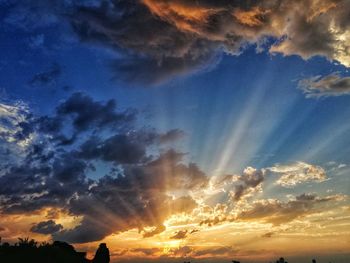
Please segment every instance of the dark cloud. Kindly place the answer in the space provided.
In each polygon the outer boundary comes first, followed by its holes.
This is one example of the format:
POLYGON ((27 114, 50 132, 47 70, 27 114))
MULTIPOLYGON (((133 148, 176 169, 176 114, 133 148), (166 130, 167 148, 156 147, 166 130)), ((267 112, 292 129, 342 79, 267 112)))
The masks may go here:
MULTIPOLYGON (((121 111, 117 111, 117 106, 115 100, 110 100, 105 102, 94 101, 91 97, 81 93, 73 93, 68 99, 57 106, 55 115, 49 116, 34 117, 28 113, 23 119, 25 120, 18 123, 16 132, 14 136, 17 140, 23 141, 27 139, 36 132, 40 134, 43 134, 53 142, 57 143, 60 147, 74 144, 79 134, 84 132, 91 134, 96 133, 96 131, 107 130, 117 133, 124 131, 130 131, 130 128, 136 116, 136 110, 128 109, 121 111)), ((153 133, 153 139, 159 135, 153 133)))
POLYGON ((200 231, 198 229, 194 229, 190 231, 190 234, 193 234, 200 231))
POLYGON ((350 94, 350 77, 343 77, 338 73, 333 73, 326 76, 319 76, 303 79, 299 81, 298 86, 303 92, 307 98, 317 98, 322 97, 337 96, 346 95, 350 94))
POLYGON ((57 84, 57 81, 59 77, 60 77, 62 73, 62 69, 60 65, 56 63, 53 63, 50 68, 45 71, 38 73, 35 75, 33 77, 29 82, 30 85, 32 86, 47 87, 51 87, 57 84))
POLYGON ((98 159, 109 162, 114 162, 118 164, 138 163, 142 161, 146 156, 146 151, 147 143, 137 140, 131 136, 125 135, 115 135, 101 142, 96 138, 92 138, 84 143, 77 154, 80 157, 86 159, 98 159))
POLYGON ((253 190, 260 186, 264 180, 265 171, 263 170, 257 170, 251 167, 247 167, 243 172, 243 173, 238 179, 239 184, 235 186, 235 189, 232 195, 234 201, 238 201, 242 199, 245 196, 250 194, 252 190, 253 190))
POLYGON ((64 156, 56 158, 53 165, 49 163, 45 164, 38 164, 34 161, 31 163, 26 163, 21 166, 12 166, 7 173, 0 177, 0 196, 4 197, 4 200, 1 200, 1 212, 14 214, 21 213, 32 212, 45 207, 55 207, 64 208, 67 204, 69 199, 75 194, 80 194, 84 193, 92 182, 85 176, 84 171, 86 171, 86 165, 79 160, 64 156), (10 183, 16 179, 16 184, 10 183))
MULTIPOLYGON (((184 154, 171 150, 164 152, 157 152, 158 144, 178 139, 184 133, 179 130, 173 130, 163 133, 158 133, 154 130, 136 129, 132 122, 136 117, 136 112, 132 110, 118 111, 115 101, 99 102, 84 94, 76 93, 58 105, 53 116, 35 116, 31 114, 21 119, 16 132, 12 135, 14 143, 21 142, 34 138, 24 149, 22 157, 17 159, 1 172, 0 181, 0 201, 2 214, 18 214, 34 212, 44 208, 64 210, 72 215, 82 216, 81 224, 71 230, 59 229, 53 233, 54 238, 74 242, 86 242, 100 240, 108 235, 137 228, 145 237, 161 233, 165 230, 163 223, 170 215, 182 213, 190 213, 198 205, 189 194, 193 190, 208 186, 208 178, 194 163, 184 163, 184 154), (98 179, 90 180, 90 172, 96 172, 96 165, 99 161, 103 163, 107 170, 104 174, 99 174, 98 179), (183 194, 174 199, 170 193, 181 190, 183 194), (150 147, 154 148, 152 156, 147 152, 150 147)), ((45 222, 32 229, 36 231, 46 225, 52 226, 52 222, 45 222)))
POLYGON ((46 221, 40 222, 32 227, 31 227, 30 231, 34 233, 45 234, 45 235, 50 234, 52 234, 59 231, 63 229, 63 226, 60 224, 56 224, 53 220, 50 220, 46 221))
POLYGON ((107 101, 105 104, 95 101, 90 97, 81 93, 74 93, 63 103, 57 107, 57 116, 68 117, 72 119, 74 128, 79 132, 96 127, 99 129, 107 127, 110 129, 116 129, 117 125, 122 126, 122 124, 126 123, 134 119, 135 115, 134 116, 135 112, 116 112, 116 102, 112 100, 107 101))
POLYGON ((169 238, 173 239, 185 239, 187 237, 188 233, 188 231, 186 230, 179 230, 181 231, 177 231, 174 235, 169 238))
POLYGON ((156 227, 155 226, 153 230, 148 231, 144 231, 143 236, 145 238, 151 237, 161 233, 165 231, 166 229, 167 228, 163 225, 160 225, 156 227))

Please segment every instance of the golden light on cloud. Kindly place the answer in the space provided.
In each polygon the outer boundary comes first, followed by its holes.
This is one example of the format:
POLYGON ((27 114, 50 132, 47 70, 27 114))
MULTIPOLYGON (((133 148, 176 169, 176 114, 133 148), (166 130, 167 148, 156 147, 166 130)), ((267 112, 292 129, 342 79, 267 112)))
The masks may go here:
POLYGON ((262 21, 263 17, 269 13, 271 11, 267 10, 262 10, 261 8, 257 7, 253 8, 253 9, 246 11, 239 9, 234 10, 233 12, 233 16, 242 24, 250 26, 259 26, 263 25, 264 22, 262 21))
POLYGON ((217 9, 198 6, 192 5, 194 6, 183 5, 180 3, 169 3, 165 1, 143 0, 141 1, 150 9, 152 13, 169 22, 173 24, 180 30, 186 31, 194 33, 205 36, 205 33, 201 31, 195 24, 203 24, 207 23, 210 16, 219 12, 220 12, 221 8, 217 9))

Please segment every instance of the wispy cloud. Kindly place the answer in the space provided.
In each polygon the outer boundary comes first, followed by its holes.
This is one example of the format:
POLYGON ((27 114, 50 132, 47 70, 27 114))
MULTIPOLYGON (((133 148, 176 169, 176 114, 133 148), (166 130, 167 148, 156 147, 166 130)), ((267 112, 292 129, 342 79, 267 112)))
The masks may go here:
POLYGON ((298 82, 298 86, 304 93, 307 98, 315 98, 335 96, 348 95, 350 94, 350 77, 345 76, 345 77, 341 76, 340 73, 333 73, 326 76, 317 76, 303 79, 298 82))

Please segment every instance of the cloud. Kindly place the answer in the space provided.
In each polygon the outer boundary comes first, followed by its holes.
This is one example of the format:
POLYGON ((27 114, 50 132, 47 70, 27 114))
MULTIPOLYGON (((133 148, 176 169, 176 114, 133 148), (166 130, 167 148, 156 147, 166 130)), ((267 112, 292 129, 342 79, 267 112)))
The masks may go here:
POLYGON ((298 83, 298 86, 303 92, 307 98, 315 98, 324 97, 337 96, 346 95, 350 94, 350 77, 343 77, 338 74, 340 73, 333 73, 326 76, 317 76, 300 80, 298 83))
MULTIPOLYGON (((182 136, 183 132, 179 130, 174 130, 158 133, 154 130, 137 129, 133 123, 137 113, 133 110, 119 111, 115 101, 99 102, 82 93, 75 93, 58 105, 52 116, 37 116, 26 111, 19 121, 16 107, 3 106, 1 111, 11 132, 11 125, 18 125, 17 129, 10 135, 4 130, 4 134, 16 144, 36 134, 32 142, 24 151, 21 160, 10 161, 0 175, 0 201, 2 214, 15 214, 30 213, 46 208, 54 208, 63 209, 73 215, 81 217, 81 224, 72 229, 60 229, 52 233, 54 237, 72 242, 86 242, 100 240, 108 235, 136 228, 146 236, 158 234, 165 230, 163 223, 171 215, 192 212, 198 205, 189 193, 208 186, 208 178, 194 163, 184 163, 184 154, 171 150, 164 152, 157 151, 160 142, 166 142, 175 140, 182 136), (102 161, 106 170, 106 174, 99 174, 97 179, 90 179, 90 172, 96 172, 95 164, 102 161), (148 152, 150 147, 154 148, 151 156, 148 152), (177 198, 173 197, 173 192, 177 192, 177 198), (13 179, 18 183, 12 184, 13 179)), ((44 223, 33 228, 36 232, 44 223)))
POLYGON ((245 197, 248 197, 256 188, 261 186, 261 185, 264 180, 265 171, 263 170, 258 170, 251 167, 247 167, 243 172, 243 173, 238 179, 239 184, 235 186, 235 189, 233 193, 232 191, 232 196, 234 201, 238 201, 245 197))
POLYGON ((45 235, 50 234, 52 234, 59 231, 63 229, 63 226, 60 224, 56 224, 53 220, 50 220, 46 221, 40 222, 32 227, 31 227, 30 231, 34 233, 45 234, 45 235))
POLYGON ((231 256, 238 250, 236 250, 231 247, 213 247, 211 248, 195 250, 193 254, 194 257, 216 257, 220 256, 221 257, 227 256, 231 256))
MULTIPOLYGON (((0 105, 0 140, 9 143, 17 141, 16 135, 19 130, 23 129, 23 123, 27 118, 29 114, 29 110, 27 105, 21 102, 10 103, 2 102, 0 105)), ((19 143, 19 145, 25 145, 25 141, 24 144, 19 143)))
POLYGON ((158 248, 135 248, 137 249, 133 249, 132 252, 141 253, 145 255, 150 256, 158 253, 162 251, 158 248))
POLYGON ((149 162, 143 165, 133 166, 128 165, 124 168, 123 175, 116 178, 108 177, 104 177, 84 195, 74 198, 70 202, 70 209, 71 213, 84 216, 80 225, 71 230, 65 230, 54 235, 55 238, 66 240, 70 242, 86 242, 99 240, 108 235, 136 228, 144 232, 144 237, 149 237, 162 232, 166 229, 162 223, 171 215, 182 213, 190 213, 198 204, 189 196, 183 196, 175 199, 166 193, 170 191, 181 191, 185 193, 200 187, 204 187, 207 183, 207 177, 193 165, 185 165, 180 163, 181 159, 181 155, 173 151, 169 151, 161 155, 156 159, 149 162), (152 231, 145 230, 146 227, 154 227, 152 231))
POLYGON ((154 229, 149 231, 144 231, 143 236, 145 238, 151 237, 161 233, 165 231, 166 229, 167 228, 163 225, 159 225, 159 226, 154 227, 154 229))
MULTIPOLYGON (((16 131, 12 136, 14 145, 35 135, 30 144, 23 150, 21 158, 11 161, 1 170, 0 183, 0 211, 1 215, 22 214, 31 214, 45 210, 58 209, 71 216, 79 218, 73 228, 60 228, 51 234, 53 238, 75 243, 98 241, 112 234, 136 229, 146 238, 166 232, 167 220, 178 217, 190 217, 202 227, 237 220, 255 220, 274 223, 287 222, 313 212, 318 207, 340 199, 336 196, 320 197, 312 195, 298 196, 286 202, 273 199, 259 200, 252 203, 248 202, 254 193, 261 191, 266 171, 281 173, 295 171, 288 166, 277 166, 273 168, 257 169, 248 166, 241 175, 226 175, 212 180, 194 163, 186 161, 186 154, 170 149, 166 151, 159 149, 160 142, 177 140, 184 133, 179 130, 172 130, 159 133, 153 129, 137 128, 137 112, 131 109, 120 110, 114 100, 105 101, 96 101, 86 94, 74 93, 56 107, 52 115, 37 116, 29 111, 25 111, 16 131), (209 192, 223 195, 211 204, 207 199, 209 192), (71 139, 69 143, 64 143, 64 138, 71 139)), ((316 167, 298 163, 298 173, 292 180, 302 180, 306 176, 311 177, 320 172, 316 167), (302 164, 303 178, 299 175, 302 164)), ((53 222, 44 221, 41 225, 36 225, 33 230, 57 227, 53 222)), ((171 236, 175 239, 184 238, 192 233, 186 229, 171 236)), ((12 114, 11 108, 4 107, 5 116, 15 120, 19 114, 12 114)), ((173 255, 192 254, 191 247, 178 251, 173 251, 173 255)))
POLYGON ((108 127, 109 129, 113 129, 119 126, 124 127, 120 124, 124 124, 134 119, 134 112, 132 111, 120 112, 116 112, 116 102, 112 100, 107 101, 105 104, 95 101, 90 97, 81 93, 74 93, 64 102, 57 107, 57 112, 58 116, 67 117, 71 117, 73 121, 73 125, 77 132, 83 131, 93 127, 102 128, 108 127))
POLYGON ((29 126, 25 125, 27 119, 30 114, 28 106, 22 102, 0 101, 0 160, 1 158, 0 167, 0 176, 2 176, 13 162, 17 162, 25 156, 25 152, 31 144, 35 136, 33 135, 22 139, 24 140, 19 140, 18 133, 26 130, 30 130, 29 126))
POLYGON ((89 160, 98 159, 109 162, 122 163, 126 164, 129 163, 136 163, 141 162, 143 158, 146 158, 146 151, 147 143, 142 141, 138 140, 137 141, 138 137, 133 138, 133 136, 123 135, 118 134, 111 137, 101 142, 98 138, 91 138, 83 144, 82 144, 80 149, 77 153, 78 156, 84 159, 89 160))
POLYGON ((45 71, 35 74, 32 79, 28 82, 30 86, 47 87, 51 87, 57 84, 57 81, 59 77, 60 77, 62 73, 62 69, 60 65, 56 63, 53 63, 50 68, 45 71))
POLYGON ((303 162, 297 162, 292 164, 286 165, 278 165, 266 169, 271 172, 281 175, 281 177, 275 183, 284 187, 293 187, 300 183, 311 182, 322 182, 327 180, 326 171, 321 167, 310 164, 303 162))
POLYGON ((239 55, 249 46, 256 45, 259 52, 263 50, 272 53, 280 53, 287 56, 298 55, 305 59, 319 55, 338 62, 346 66, 350 66, 348 58, 350 48, 349 17, 350 3, 345 0, 321 0, 287 1, 267 0, 246 2, 225 0, 221 1, 151 0, 130 1, 126 0, 117 1, 109 0, 99 2, 74 0, 65 2, 57 1, 29 1, 25 5, 19 1, 7 9, 4 24, 29 31, 42 27, 60 26, 64 28, 69 24, 82 42, 112 50, 116 53, 116 58, 110 64, 116 78, 129 82, 133 81, 142 84, 160 84, 174 78, 209 69, 217 64, 221 54, 239 55), (264 48, 261 43, 266 43, 264 48))
POLYGON ((318 211, 314 209, 321 205, 327 205, 327 203, 344 200, 342 196, 336 195, 321 197, 311 194, 302 194, 286 202, 281 201, 276 199, 272 199, 260 200, 253 202, 252 206, 248 209, 244 210, 237 215, 237 220, 250 220, 261 221, 278 225, 283 223, 287 223, 294 220, 313 213, 318 211))
POLYGON ((187 237, 188 231, 186 230, 179 230, 181 231, 177 231, 174 235, 169 238, 171 239, 185 239, 187 237))
POLYGON ((298 55, 306 59, 319 54, 331 60, 336 60, 346 66, 350 66, 347 59, 349 52, 349 19, 347 15, 350 5, 347 1, 321 0, 295 1, 291 2, 283 1, 256 1, 245 3, 228 1, 212 2, 204 0, 194 2, 179 0, 166 1, 143 0, 138 2, 120 1, 112 3, 108 1, 99 6, 89 7, 77 7, 71 20, 74 29, 83 41, 101 45, 128 54, 127 60, 115 63, 114 69, 130 80, 134 77, 138 81, 149 83, 158 83, 178 75, 187 74, 207 67, 218 53, 224 52, 237 55, 247 46, 253 44, 259 44, 266 36, 278 40, 269 47, 269 52, 287 55, 298 55))
POLYGON ((159 248, 138 248, 130 250, 130 252, 137 253, 142 253, 143 255, 155 257, 156 256, 162 256, 162 258, 168 261, 172 258, 211 258, 218 257, 225 258, 233 256, 239 251, 229 246, 215 246, 205 247, 199 248, 199 247, 184 245, 186 246, 182 246, 175 248, 171 248, 168 250, 166 255, 162 254, 163 250, 159 248))

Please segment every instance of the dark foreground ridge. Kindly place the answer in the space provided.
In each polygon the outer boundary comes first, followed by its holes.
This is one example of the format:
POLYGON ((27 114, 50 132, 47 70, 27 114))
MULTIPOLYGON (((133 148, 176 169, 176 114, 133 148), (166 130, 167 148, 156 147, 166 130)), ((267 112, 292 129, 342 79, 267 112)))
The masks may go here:
MULTIPOLYGON (((0 240, 0 262, 3 263, 110 263, 110 257, 109 250, 105 243, 101 243, 98 248, 93 259, 91 260, 86 258, 86 252, 77 252, 72 245, 61 241, 55 241, 52 243, 45 243, 38 244, 35 240, 27 238, 19 238, 19 241, 13 245, 6 243, 1 243, 1 237, 0 240)), ((274 262, 277 263, 288 263, 283 257, 274 262)), ((233 260, 232 263, 242 263, 239 261, 233 260)), ((317 263, 314 258, 311 263, 317 263)), ((183 263, 191 263, 190 261, 186 261, 183 263)))
POLYGON ((44 243, 38 244, 35 240, 27 238, 23 239, 20 238, 18 242, 13 245, 6 243, 0 244, 0 262, 3 263, 110 263, 110 258, 109 251, 105 243, 100 244, 92 261, 86 258, 86 252, 77 252, 72 245, 65 242, 55 241, 52 243, 44 243))

